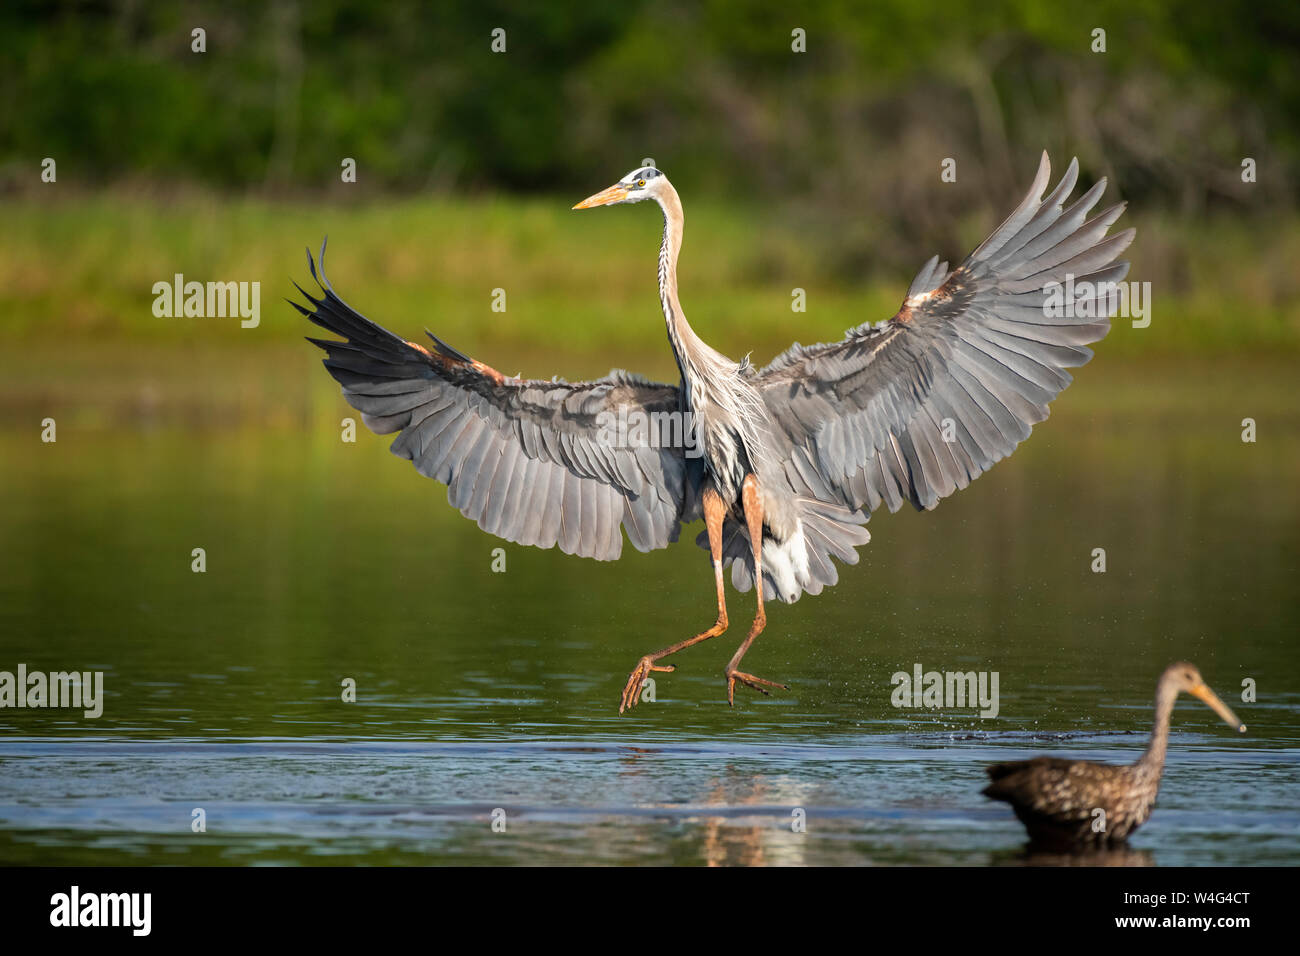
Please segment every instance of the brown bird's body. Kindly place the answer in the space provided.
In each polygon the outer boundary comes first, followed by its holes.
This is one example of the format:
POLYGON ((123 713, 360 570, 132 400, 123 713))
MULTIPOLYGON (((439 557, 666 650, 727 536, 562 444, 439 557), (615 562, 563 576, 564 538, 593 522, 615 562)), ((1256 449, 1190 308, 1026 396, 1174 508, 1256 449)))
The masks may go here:
POLYGON ((992 781, 982 792, 990 798, 1010 803, 1036 846, 1056 848, 1093 847, 1121 844, 1150 817, 1158 792, 1167 750, 1170 717, 1178 693, 1185 691, 1205 702, 1228 723, 1243 733, 1246 728, 1207 686, 1194 666, 1181 662, 1168 666, 1157 685, 1155 722, 1149 747, 1134 764, 1120 766, 1050 757, 991 765, 986 770, 992 781))

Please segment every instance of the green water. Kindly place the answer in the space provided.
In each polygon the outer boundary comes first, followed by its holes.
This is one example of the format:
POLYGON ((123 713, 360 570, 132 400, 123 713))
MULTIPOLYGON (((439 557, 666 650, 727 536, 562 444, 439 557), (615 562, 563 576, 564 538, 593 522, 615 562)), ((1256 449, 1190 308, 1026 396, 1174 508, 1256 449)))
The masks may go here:
POLYGON ((497 542, 449 508, 444 490, 386 452, 387 442, 363 432, 354 445, 338 440, 344 405, 305 347, 267 357, 160 352, 78 353, 53 370, 6 357, 0 397, 0 669, 103 671, 104 715, 92 721, 71 710, 0 709, 0 862, 49 863, 1017 863, 1024 837, 1009 809, 980 797, 983 763, 1047 752, 1127 762, 1144 747, 1155 680, 1169 660, 1189 658, 1251 728, 1239 737, 1196 701, 1179 703, 1165 782, 1155 814, 1121 862, 1168 864, 1300 863, 1300 592, 1300 420, 1292 361, 1098 361, 1084 370, 1017 454, 930 513, 875 514, 862 560, 821 596, 770 608, 768 629, 745 660, 751 672, 791 685, 767 699, 741 688, 729 709, 721 672, 752 613, 752 595, 729 594, 732 631, 676 657, 677 672, 657 675, 657 699, 620 718, 617 697, 636 658, 712 623, 712 574, 690 528, 672 549, 604 564, 497 542), (920 663, 926 670, 999 672, 1000 714, 983 720, 971 708, 930 711, 893 708, 891 675, 920 663), (58 420, 58 442, 39 441, 44 416, 58 420), (1258 421, 1258 442, 1240 441, 1244 417, 1258 421), (192 549, 206 549, 206 572, 191 571, 192 549), (191 832, 193 809, 206 811, 207 832, 191 832), (1093 573, 1093 549, 1105 548, 1107 572, 1093 573), (1241 701, 1244 680, 1256 682, 1258 701, 1241 701), (807 832, 791 831, 794 810, 806 814, 807 832), (505 833, 490 827, 494 809, 505 810, 505 833), (347 678, 356 681, 356 702, 340 699, 347 678), (504 548, 505 572, 492 570, 496 547, 504 548))

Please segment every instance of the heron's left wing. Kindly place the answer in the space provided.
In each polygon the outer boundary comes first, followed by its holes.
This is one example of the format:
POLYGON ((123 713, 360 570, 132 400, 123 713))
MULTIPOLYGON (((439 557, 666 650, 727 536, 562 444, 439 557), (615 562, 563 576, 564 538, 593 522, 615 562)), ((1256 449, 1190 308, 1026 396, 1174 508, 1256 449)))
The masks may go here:
POLYGON ((637 550, 661 549, 677 538, 681 522, 692 520, 690 483, 700 468, 686 457, 682 441, 675 440, 673 414, 680 411, 679 389, 620 371, 598 381, 574 382, 512 379, 458 351, 429 333, 432 349, 403 339, 356 312, 337 296, 309 256, 310 270, 323 290, 319 299, 300 289, 313 308, 290 302, 307 318, 343 339, 309 339, 327 353, 324 364, 368 427, 377 434, 399 433, 391 448, 395 455, 411 460, 420 473, 447 485, 449 502, 486 531, 508 541, 612 561, 621 554, 623 529, 637 550))
POLYGON ((1086 218, 1105 188, 1104 178, 1066 210, 1061 205, 1074 186, 1079 168, 1074 161, 1053 193, 1040 201, 1051 170, 1045 152, 1033 187, 1017 209, 961 266, 951 272, 934 256, 915 278, 901 309, 887 322, 855 328, 840 342, 806 348, 796 344, 755 375, 754 382, 789 445, 785 468, 824 485, 848 507, 873 510, 883 502, 894 512, 906 501, 927 510, 1007 456, 1048 413, 1048 405, 1072 379, 1064 369, 1086 363, 1092 354, 1087 345, 1105 336, 1114 303, 1108 292, 1127 274, 1128 263, 1115 261, 1135 235, 1132 228, 1107 238, 1106 232, 1124 210, 1120 203, 1090 219, 1086 218), (1061 309, 1052 308, 1055 295, 1063 300, 1061 309))

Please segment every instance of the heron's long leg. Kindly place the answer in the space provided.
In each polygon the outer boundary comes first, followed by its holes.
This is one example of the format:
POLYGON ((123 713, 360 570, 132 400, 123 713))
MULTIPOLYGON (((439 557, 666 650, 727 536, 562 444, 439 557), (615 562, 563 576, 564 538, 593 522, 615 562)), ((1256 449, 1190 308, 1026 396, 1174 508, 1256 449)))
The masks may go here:
POLYGON ((786 685, 766 680, 737 670, 738 665, 758 635, 764 630, 766 623, 763 594, 762 545, 764 514, 761 496, 757 478, 752 473, 745 478, 742 491, 742 502, 750 536, 753 556, 757 605, 756 615, 747 636, 726 667, 728 702, 734 707, 734 690, 737 680, 766 695, 766 686, 787 689, 786 685))
POLYGON ((623 691, 619 710, 620 714, 638 704, 643 682, 650 673, 655 671, 670 672, 676 668, 672 665, 659 666, 655 662, 667 656, 708 639, 722 634, 728 626, 723 577, 722 550, 722 528, 726 507, 716 490, 709 486, 703 493, 703 507, 716 583, 718 610, 717 620, 711 628, 691 638, 684 640, 655 653, 642 657, 630 675, 623 691))

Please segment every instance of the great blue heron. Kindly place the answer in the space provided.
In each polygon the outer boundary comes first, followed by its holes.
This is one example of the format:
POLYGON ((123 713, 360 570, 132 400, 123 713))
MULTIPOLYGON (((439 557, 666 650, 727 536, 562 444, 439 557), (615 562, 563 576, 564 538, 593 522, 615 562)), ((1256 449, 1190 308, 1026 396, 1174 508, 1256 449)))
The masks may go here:
POLYGON ((1171 713, 1179 693, 1192 694, 1213 709, 1227 724, 1243 734, 1247 728, 1207 685, 1194 665, 1178 661, 1165 669, 1156 688, 1154 726, 1147 751, 1132 765, 1112 765, 1048 757, 991 765, 986 771, 993 782, 982 791, 989 798, 1010 803, 1027 830, 1034 845, 1050 848, 1121 844, 1149 818, 1157 796, 1166 757, 1171 713))
POLYGON ((509 541, 610 561, 620 556, 624 535, 641 552, 675 542, 681 524, 704 518, 706 529, 696 539, 712 556, 718 611, 713 627, 638 660, 624 687, 619 713, 636 704, 648 674, 674 670, 661 659, 723 633, 728 626, 723 573, 728 564, 737 590, 756 589, 757 611, 748 633, 725 669, 729 704, 738 681, 763 693, 782 685, 739 670, 741 660, 765 626, 765 599, 790 602, 838 581, 832 558, 855 564, 869 513, 883 503, 895 512, 904 502, 928 510, 1011 452, 1047 414, 1047 405, 1071 380, 1064 368, 1084 364, 1107 329, 1114 299, 1107 291, 1127 274, 1128 263, 1114 261, 1132 240, 1133 229, 1106 238, 1123 204, 1086 219, 1105 187, 1102 179, 1067 209, 1062 209, 1079 173, 1076 160, 1045 200, 1050 165, 1044 152, 1032 189, 1015 211, 957 270, 933 257, 913 280, 900 310, 888 321, 851 328, 842 341, 805 348, 797 343, 761 370, 723 356, 695 335, 679 303, 676 271, 685 222, 679 195, 660 169, 641 166, 574 209, 653 200, 663 209, 664 229, 658 260, 659 299, 681 378, 678 385, 656 383, 618 369, 599 381, 573 383, 507 377, 429 334, 431 348, 397 337, 349 308, 331 287, 307 256, 323 295, 298 311, 346 341, 312 339, 347 400, 376 434, 399 433, 390 449, 448 487, 449 502, 484 530, 509 541), (1073 299, 1053 309, 1062 287, 1074 290, 1073 299))

